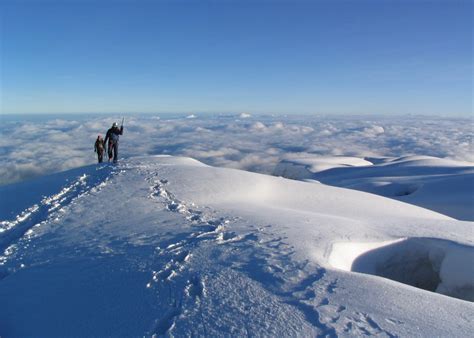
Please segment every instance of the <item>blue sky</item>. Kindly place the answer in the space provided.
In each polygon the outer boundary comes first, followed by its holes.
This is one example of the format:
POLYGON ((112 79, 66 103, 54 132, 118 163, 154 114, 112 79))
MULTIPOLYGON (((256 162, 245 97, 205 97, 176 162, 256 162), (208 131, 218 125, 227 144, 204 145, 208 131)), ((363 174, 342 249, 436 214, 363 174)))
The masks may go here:
POLYGON ((472 113, 472 2, 449 0, 427 1, 384 0, 338 1, 93 1, 86 0, 38 1, 6 0, 0 6, 2 18, 1 75, 2 113, 152 112, 241 112, 351 114, 405 114, 468 115, 472 113))

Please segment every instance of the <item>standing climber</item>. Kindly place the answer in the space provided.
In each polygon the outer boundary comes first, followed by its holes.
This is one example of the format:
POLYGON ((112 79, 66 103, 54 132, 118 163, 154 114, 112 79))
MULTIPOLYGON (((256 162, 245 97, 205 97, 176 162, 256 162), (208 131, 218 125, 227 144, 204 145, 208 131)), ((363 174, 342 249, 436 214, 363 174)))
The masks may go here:
POLYGON ((95 142, 94 148, 94 152, 96 152, 98 157, 98 163, 102 163, 103 159, 103 155, 105 148, 105 144, 104 139, 99 134, 95 142))
POLYGON ((122 119, 122 124, 120 128, 119 128, 117 123, 115 121, 112 126, 107 132, 104 142, 104 145, 108 140, 108 152, 109 162, 111 161, 113 156, 113 162, 116 163, 118 159, 118 154, 119 136, 123 134, 123 121, 122 119))

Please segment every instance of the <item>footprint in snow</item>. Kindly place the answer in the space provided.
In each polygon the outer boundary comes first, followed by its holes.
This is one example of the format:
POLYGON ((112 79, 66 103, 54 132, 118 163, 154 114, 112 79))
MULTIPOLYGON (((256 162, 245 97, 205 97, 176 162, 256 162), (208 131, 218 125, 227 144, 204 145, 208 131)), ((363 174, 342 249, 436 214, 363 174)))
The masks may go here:
POLYGON ((180 315, 181 311, 180 311, 179 307, 171 307, 160 319, 156 319, 152 335, 150 335, 154 338, 165 335, 170 329, 174 326, 175 318, 180 315))
POLYGON ((191 255, 188 250, 185 250, 178 252, 174 257, 173 259, 174 261, 179 263, 186 262, 190 259, 191 255))
POLYGON ((201 298, 204 294, 204 284, 197 275, 193 276, 188 280, 187 285, 185 288, 185 292, 188 297, 197 298, 201 298))

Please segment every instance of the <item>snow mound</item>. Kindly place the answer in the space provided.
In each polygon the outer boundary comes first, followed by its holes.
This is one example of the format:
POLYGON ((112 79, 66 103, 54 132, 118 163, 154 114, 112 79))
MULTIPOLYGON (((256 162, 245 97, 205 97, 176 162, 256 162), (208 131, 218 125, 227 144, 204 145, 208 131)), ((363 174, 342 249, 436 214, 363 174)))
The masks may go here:
POLYGON ((406 238, 400 240, 377 243, 340 243, 334 244, 329 260, 333 267, 344 270, 374 275, 386 278, 422 289, 474 302, 474 247, 460 244, 446 240, 430 238, 406 238))
POLYGON ((426 156, 408 156, 396 158, 372 158, 360 159, 348 157, 320 157, 316 155, 307 155, 303 158, 283 159, 275 168, 274 175, 299 180, 314 180, 326 184, 363 191, 395 199, 430 209, 461 220, 474 220, 474 163, 426 156))
POLYGON ((328 156, 320 156, 316 157, 313 155, 309 155, 303 156, 292 157, 282 160, 276 167, 274 171, 274 175, 294 179, 308 179, 313 177, 315 173, 334 168, 345 167, 350 167, 369 166, 373 164, 365 159, 355 157, 339 156, 334 157, 328 156))
POLYGON ((459 167, 468 167, 473 165, 473 163, 465 161, 453 160, 445 158, 440 158, 429 156, 415 155, 417 156, 406 156, 395 158, 385 158, 382 164, 392 167, 436 167, 440 168, 459 167))

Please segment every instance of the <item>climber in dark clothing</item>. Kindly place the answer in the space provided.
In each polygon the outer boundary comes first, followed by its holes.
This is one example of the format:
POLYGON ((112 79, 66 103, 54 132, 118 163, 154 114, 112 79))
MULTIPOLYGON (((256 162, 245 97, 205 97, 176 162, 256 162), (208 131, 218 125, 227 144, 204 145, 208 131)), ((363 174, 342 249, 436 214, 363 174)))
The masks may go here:
POLYGON ((108 152, 109 162, 111 161, 113 156, 113 162, 116 163, 118 159, 118 152, 119 136, 123 134, 123 125, 119 128, 117 123, 114 122, 112 126, 107 132, 104 142, 105 145, 108 140, 108 148, 107 146, 108 152))
POLYGON ((98 135, 97 139, 96 139, 94 147, 94 151, 97 153, 98 159, 98 163, 102 163, 103 159, 103 155, 105 148, 105 144, 104 139, 100 136, 102 135, 98 135))

